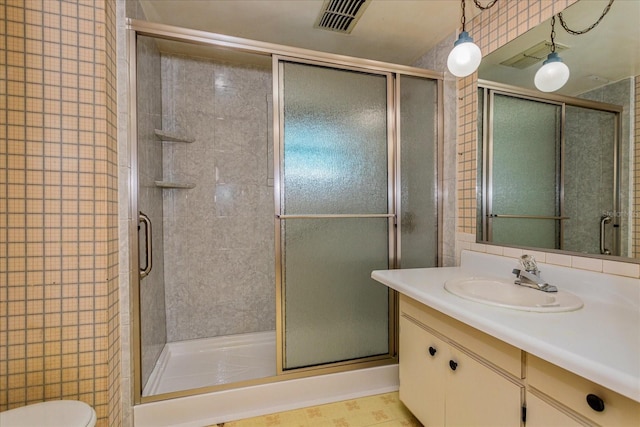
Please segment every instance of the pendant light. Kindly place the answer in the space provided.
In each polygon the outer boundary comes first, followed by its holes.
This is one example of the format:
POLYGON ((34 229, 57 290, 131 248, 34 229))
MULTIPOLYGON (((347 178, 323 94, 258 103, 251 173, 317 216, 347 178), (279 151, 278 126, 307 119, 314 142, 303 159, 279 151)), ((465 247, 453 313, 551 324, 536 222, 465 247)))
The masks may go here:
POLYGON ((450 53, 447 60, 447 66, 450 72, 457 77, 465 77, 476 71, 482 59, 482 54, 480 49, 474 42, 465 29, 465 0, 461 0, 462 18, 461 16, 462 31, 454 44, 454 48, 450 53))
POLYGON ((543 92, 553 92, 564 86, 568 80, 570 75, 570 71, 567 65, 562 60, 559 55, 555 52, 556 48, 555 41, 555 14, 551 19, 551 52, 543 63, 543 66, 535 73, 534 83, 537 89, 543 92))
MULTIPOLYGON (((562 60, 555 51, 556 50, 555 39, 555 14, 551 19, 551 52, 543 63, 543 65, 538 71, 535 76, 534 81, 536 88, 543 92, 553 92, 563 87, 569 79, 570 73, 568 66, 564 64, 562 60)), ((563 17, 563 13, 558 13, 558 17, 563 28, 571 35, 582 35, 592 30, 602 21, 604 17, 610 10, 615 0, 610 0, 609 2, 596 22, 590 26, 582 30, 574 30, 569 28, 563 17)))
MULTIPOLYGON (((474 42, 465 29, 466 20, 465 13, 465 0, 461 0, 461 18, 462 30, 454 44, 454 48, 450 53, 447 60, 447 66, 450 72, 457 77, 465 77, 475 72, 479 66, 482 59, 482 54, 480 49, 474 42)), ((476 7, 482 10, 487 10, 496 4, 497 0, 492 0, 485 7, 477 0, 473 0, 476 7)))

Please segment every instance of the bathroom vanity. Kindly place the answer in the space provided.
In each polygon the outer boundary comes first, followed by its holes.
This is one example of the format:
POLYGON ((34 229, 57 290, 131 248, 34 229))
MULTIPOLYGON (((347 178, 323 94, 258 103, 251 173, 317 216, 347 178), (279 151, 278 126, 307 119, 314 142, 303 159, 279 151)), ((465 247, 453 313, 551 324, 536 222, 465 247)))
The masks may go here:
POLYGON ((494 426, 571 426, 575 425, 636 426, 640 424, 640 280, 542 264, 542 275, 550 283, 581 298, 585 304, 577 310, 558 312, 536 312, 499 307, 465 299, 446 290, 445 283, 467 277, 489 277, 504 281, 512 278, 511 270, 518 265, 517 259, 463 251, 461 267, 447 268, 373 271, 372 278, 400 292, 400 398, 423 424, 443 426, 479 425, 494 426))

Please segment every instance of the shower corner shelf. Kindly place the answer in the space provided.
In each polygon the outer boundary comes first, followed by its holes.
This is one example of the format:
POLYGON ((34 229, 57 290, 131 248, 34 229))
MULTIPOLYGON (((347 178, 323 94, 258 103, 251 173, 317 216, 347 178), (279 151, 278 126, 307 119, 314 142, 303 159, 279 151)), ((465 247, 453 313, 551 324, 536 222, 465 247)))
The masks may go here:
POLYGON ((155 186, 164 189, 191 189, 195 188, 196 184, 192 183, 182 183, 166 181, 155 181, 155 186))
POLYGON ((155 129, 154 132, 159 139, 164 142, 174 142, 191 143, 195 142, 195 138, 190 137, 185 135, 181 135, 177 133, 162 130, 158 129, 155 129))

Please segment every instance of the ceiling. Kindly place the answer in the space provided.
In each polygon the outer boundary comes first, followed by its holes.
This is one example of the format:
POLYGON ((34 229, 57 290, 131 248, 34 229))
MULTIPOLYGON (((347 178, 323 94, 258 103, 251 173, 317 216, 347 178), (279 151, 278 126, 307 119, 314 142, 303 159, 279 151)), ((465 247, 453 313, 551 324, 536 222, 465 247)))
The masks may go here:
MULTIPOLYGON (((615 0, 609 12, 598 26, 584 35, 571 35, 565 31, 557 19, 555 28, 556 34, 556 42, 569 47, 558 53, 570 69, 570 80, 557 93, 574 96, 596 88, 628 77, 640 75, 640 0, 615 0)), ((542 65, 541 61, 522 70, 499 64, 542 41, 550 41, 551 23, 547 20, 483 58, 479 71, 479 78, 527 88, 534 89, 533 83, 535 74, 542 65)), ((595 23, 610 0, 582 0, 563 11, 563 17, 570 29, 582 30, 595 23)))
MULTIPOLYGON (((325 0, 140 0, 147 20, 166 24, 307 49, 407 65, 411 65, 446 37, 451 36, 460 25, 460 0, 370 0, 350 35, 313 27, 324 5, 325 0)), ((579 36, 570 35, 556 22, 556 41, 569 48, 559 53, 571 71, 570 81, 558 93, 576 95, 614 81, 640 74, 640 0, 615 0, 611 10, 594 30, 579 36)), ((480 78, 533 89, 533 78, 542 61, 523 69, 508 67, 500 63, 540 42, 550 40, 550 22, 546 21, 483 58, 479 71, 480 78)), ((572 29, 584 29, 597 20, 609 0, 580 0, 562 13, 572 29)), ((470 0, 466 0, 467 21, 482 12, 470 0)), ((168 51, 185 49, 165 42, 162 47, 168 51)), ((266 57, 264 66, 270 66, 266 57)))
MULTIPOLYGON (((410 65, 444 38, 454 33, 460 25, 460 0, 371 0, 350 34, 343 34, 313 27, 323 7, 324 0, 140 0, 147 20, 161 23, 279 44, 406 65, 410 65)), ((468 1, 467 20, 481 12, 468 1)))

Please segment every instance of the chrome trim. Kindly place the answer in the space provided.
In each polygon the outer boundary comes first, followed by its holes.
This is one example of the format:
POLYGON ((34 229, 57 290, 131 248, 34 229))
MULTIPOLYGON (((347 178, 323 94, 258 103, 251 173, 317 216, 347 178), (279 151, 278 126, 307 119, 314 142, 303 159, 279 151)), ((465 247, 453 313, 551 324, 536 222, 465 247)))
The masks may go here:
POLYGON ((133 30, 127 30, 128 61, 129 65, 128 74, 128 105, 129 109, 128 120, 129 158, 129 243, 131 252, 129 256, 130 265, 129 269, 131 325, 131 351, 132 355, 133 399, 134 405, 142 402, 142 353, 141 330, 140 291, 139 256, 138 227, 138 140, 137 117, 137 33, 133 30))
MULTIPOLYGON (((565 162, 566 134, 564 125, 566 122, 566 103, 563 103, 560 110, 559 137, 560 135, 560 154, 559 177, 556 178, 560 186, 559 193, 559 216, 564 217, 565 215, 565 162)), ((561 221, 559 224, 558 249, 562 250, 564 245, 564 232, 565 224, 561 221)))
POLYGON ((565 103, 570 105, 600 110, 615 112, 621 113, 624 110, 622 106, 579 98, 563 95, 548 93, 542 93, 538 91, 509 85, 499 83, 486 80, 478 79, 478 87, 486 88, 498 92, 548 103, 565 103))
POLYGON ((494 134, 493 130, 494 124, 493 114, 494 98, 494 91, 486 91, 483 100, 488 109, 484 112, 483 119, 487 125, 486 129, 487 139, 487 146, 485 147, 485 154, 484 159, 486 163, 486 167, 482 170, 486 175, 485 180, 486 184, 484 196, 486 199, 485 205, 486 211, 483 216, 486 220, 486 235, 482 235, 486 241, 493 242, 493 231, 491 217, 493 206, 493 156, 494 134))
MULTIPOLYGON (((402 76, 396 76, 394 84, 394 90, 395 112, 394 110, 395 129, 394 136, 395 138, 393 146, 395 149, 394 155, 395 155, 394 163, 395 171, 394 176, 397 189, 394 193, 392 201, 395 203, 395 213, 400 215, 400 220, 396 217, 394 224, 395 228, 395 264, 390 264, 390 268, 396 269, 401 268, 402 264, 402 196, 401 198, 402 190, 402 142, 401 111, 402 107, 401 96, 401 92, 402 76)), ((391 225, 389 230, 392 231, 391 225)))
POLYGON ((482 188, 481 201, 482 235, 482 240, 488 240, 489 225, 486 217, 490 207, 487 201, 492 199, 488 193, 490 187, 487 181, 489 160, 488 156, 489 138, 489 127, 488 104, 489 91, 485 88, 481 88, 483 91, 483 98, 482 115, 483 131, 481 143, 479 144, 482 148, 482 157, 481 184, 482 188))
POLYGON ((145 227, 145 268, 139 267, 140 275, 140 279, 145 278, 150 273, 153 266, 152 239, 152 226, 150 218, 147 215, 140 211, 139 214, 139 223, 143 223, 145 227))
POLYGON ((273 89, 273 141, 274 147, 273 151, 274 171, 274 201, 275 215, 274 219, 275 267, 276 311, 276 376, 282 375, 284 371, 284 358, 286 353, 284 349, 284 323, 285 315, 283 270, 284 270, 282 254, 283 243, 282 224, 278 218, 283 209, 283 203, 281 195, 283 188, 282 171, 280 166, 283 161, 283 151, 284 137, 283 133, 284 107, 280 101, 283 97, 283 72, 284 65, 278 56, 272 55, 273 89))
POLYGON ((571 218, 564 216, 550 216, 528 215, 523 215, 501 214, 488 214, 487 216, 491 218, 513 218, 530 219, 534 219, 557 220, 567 220, 571 218))
MULTIPOLYGON (((436 184, 435 193, 436 197, 437 233, 436 262, 436 266, 440 267, 444 265, 444 171, 444 149, 445 145, 444 138, 444 80, 437 80, 437 84, 436 137, 436 145, 435 149, 436 161, 436 184)), ((454 194, 448 197, 458 197, 454 194)))
MULTIPOLYGON (((621 174, 621 163, 620 154, 622 142, 622 121, 621 114, 617 113, 614 118, 615 122, 614 133, 614 160, 613 164, 614 168, 613 177, 613 197, 612 199, 614 211, 618 213, 621 212, 620 190, 621 174)), ((621 215, 615 215, 613 222, 613 251, 612 255, 621 256, 621 234, 622 230, 621 223, 621 215)), ((634 149, 634 153, 629 155, 633 159, 637 154, 637 149, 634 149)), ((630 176, 635 173, 631 166, 628 172, 630 176)), ((633 147, 635 143, 630 137, 630 145, 633 147)), ((633 230, 630 224, 628 230, 633 230)), ((634 196, 630 196, 630 204, 633 197, 634 196)), ((636 186, 640 184, 635 182, 636 186)), ((632 183, 631 188, 634 188, 632 183)))
MULTIPOLYGON (((400 172, 399 156, 400 138, 400 103, 399 99, 400 95, 399 86, 400 76, 396 74, 387 74, 387 142, 387 171, 388 177, 387 181, 388 221, 388 269, 398 268, 400 261, 400 222, 397 215, 400 210, 399 200, 400 172)), ((397 308, 398 304, 396 291, 388 287, 387 291, 388 305, 388 356, 397 357, 398 351, 398 331, 397 308)))
POLYGON ((611 251, 606 248, 605 237, 605 226, 612 221, 612 217, 608 215, 602 215, 600 219, 600 225, 599 229, 600 233, 599 239, 600 247, 600 254, 607 255, 611 255, 611 251))
MULTIPOLYGON (((390 73, 386 75, 386 122, 387 133, 386 137, 387 153, 387 213, 386 217, 389 218, 387 226, 388 230, 388 257, 387 268, 396 268, 398 263, 396 256, 399 250, 398 241, 399 233, 395 230, 399 222, 397 218, 398 207, 396 205, 396 200, 397 186, 401 182, 396 179, 396 169, 399 173, 399 168, 396 164, 398 156, 396 152, 398 145, 399 137, 398 133, 400 124, 396 117, 399 106, 396 102, 399 93, 395 93, 397 76, 390 73)), ((393 319, 389 318, 389 324, 393 323, 393 319)))
POLYGON ((292 219, 314 219, 337 218, 394 218, 397 216, 394 214, 288 214, 290 215, 275 214, 276 218, 281 220, 292 219))
POLYGON ((242 51, 270 55, 285 56, 330 63, 340 66, 355 66, 378 72, 397 72, 405 74, 426 77, 433 79, 443 79, 443 73, 409 66, 380 61, 322 52, 289 46, 265 42, 198 30, 127 18, 126 22, 127 28, 135 31, 139 34, 178 41, 186 41, 196 44, 212 45, 242 51))

